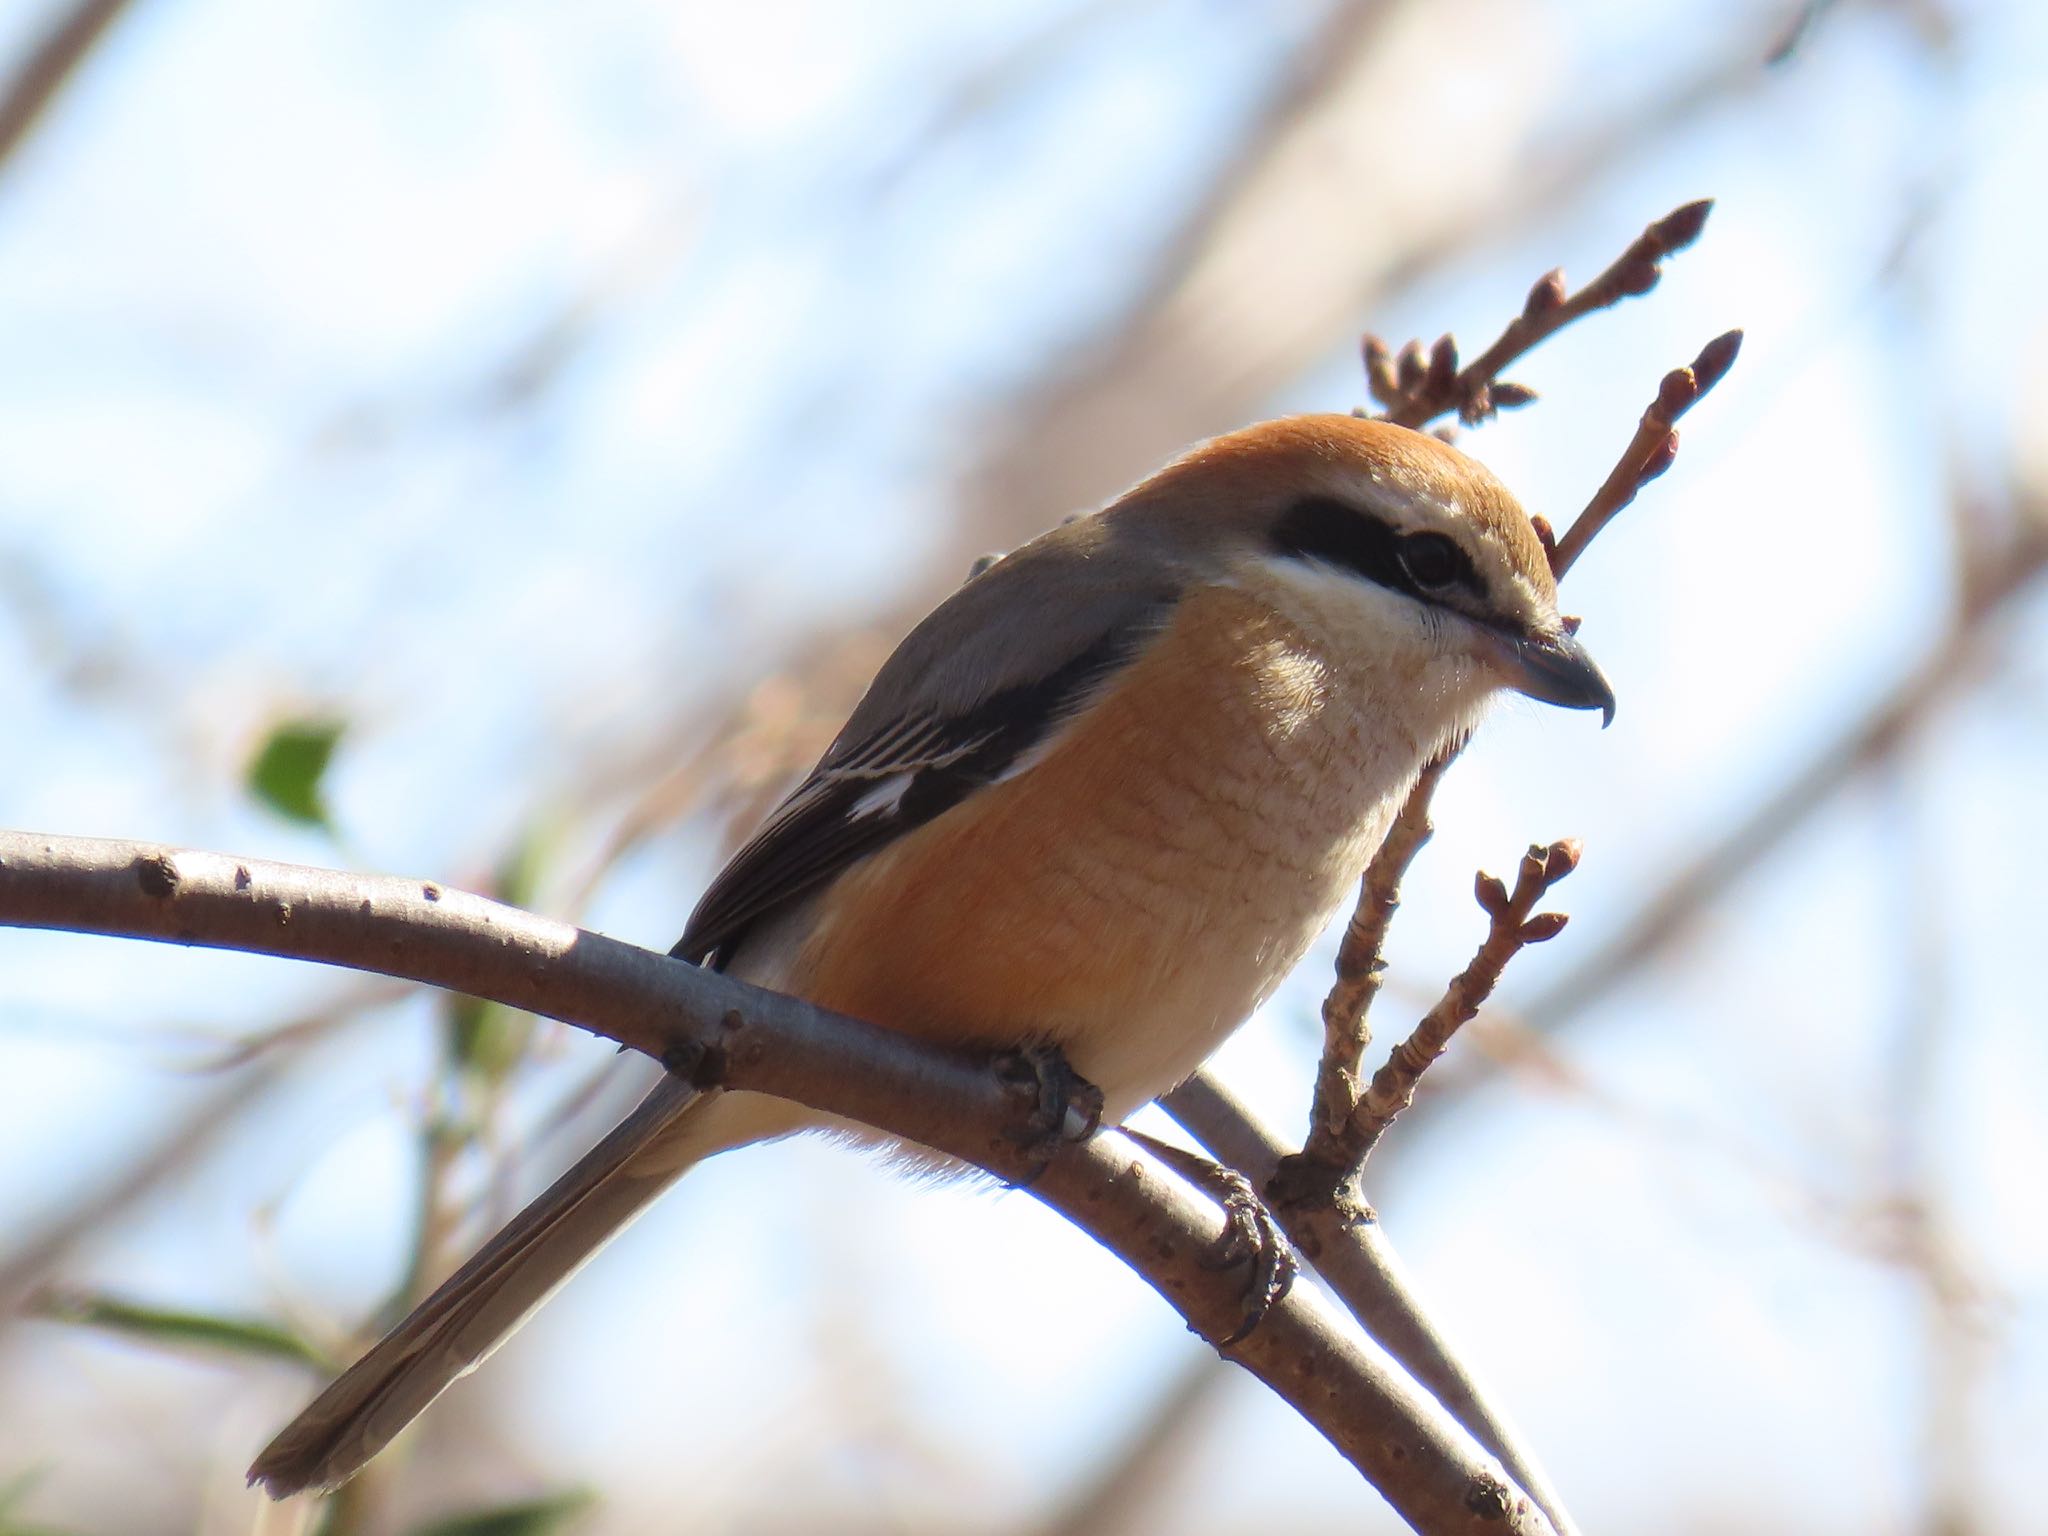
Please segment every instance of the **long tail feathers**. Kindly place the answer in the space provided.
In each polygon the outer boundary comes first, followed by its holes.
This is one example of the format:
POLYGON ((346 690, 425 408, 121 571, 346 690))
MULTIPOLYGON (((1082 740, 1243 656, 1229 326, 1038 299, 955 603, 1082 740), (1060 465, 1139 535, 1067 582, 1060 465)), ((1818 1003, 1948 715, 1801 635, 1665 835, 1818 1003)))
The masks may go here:
POLYGON ((275 1498, 335 1486, 355 1473, 451 1383, 476 1366, 537 1307, 695 1161, 719 1148, 692 1134, 709 1103, 680 1079, 665 1077, 626 1119, 491 1240, 365 1356, 335 1380, 266 1447, 248 1473, 275 1498))

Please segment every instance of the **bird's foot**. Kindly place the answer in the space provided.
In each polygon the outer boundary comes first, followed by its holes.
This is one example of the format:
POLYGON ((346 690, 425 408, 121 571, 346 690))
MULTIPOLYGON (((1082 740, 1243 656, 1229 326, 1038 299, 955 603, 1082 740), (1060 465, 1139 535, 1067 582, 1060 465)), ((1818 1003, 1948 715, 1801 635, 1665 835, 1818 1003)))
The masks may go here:
POLYGON ((1289 1240, 1244 1174, 1185 1149, 1125 1127, 1125 1132, 1221 1204, 1226 1225, 1204 1262, 1206 1268, 1225 1269, 1244 1263, 1250 1266, 1239 1327, 1217 1344, 1224 1349, 1245 1339, 1289 1291, 1299 1271, 1289 1240))
POLYGON ((1085 1140, 1099 1130, 1104 1106, 1103 1092, 1079 1076, 1056 1046, 1038 1045, 999 1055, 995 1067, 1007 1086, 1030 1100, 1031 1107, 1012 1137, 1020 1145, 1031 1168, 1017 1186, 1029 1185, 1062 1145, 1085 1140))

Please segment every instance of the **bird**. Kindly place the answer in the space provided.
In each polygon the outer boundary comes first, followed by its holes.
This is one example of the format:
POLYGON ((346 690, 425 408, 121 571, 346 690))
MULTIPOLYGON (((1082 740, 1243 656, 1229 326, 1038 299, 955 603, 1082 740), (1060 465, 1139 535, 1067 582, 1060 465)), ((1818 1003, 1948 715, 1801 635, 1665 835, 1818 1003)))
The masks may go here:
MULTIPOLYGON (((1613 691, 1559 607, 1545 543, 1510 491, 1484 466, 1433 436, 1381 421, 1332 413, 1271 420, 1199 444, 1095 513, 1067 521, 976 571, 896 647, 824 756, 705 888, 674 955, 928 1041, 991 1049, 1056 1046, 1115 1123, 1183 1080, 1266 999, 1340 909, 1426 761, 1469 733, 1502 691, 1613 718, 1613 691)), ((699 1092, 674 1074, 277 1435, 249 1471, 274 1498, 341 1484, 505 1337, 657 1195, 709 1155, 828 1122, 804 1106, 744 1091, 699 1092)))

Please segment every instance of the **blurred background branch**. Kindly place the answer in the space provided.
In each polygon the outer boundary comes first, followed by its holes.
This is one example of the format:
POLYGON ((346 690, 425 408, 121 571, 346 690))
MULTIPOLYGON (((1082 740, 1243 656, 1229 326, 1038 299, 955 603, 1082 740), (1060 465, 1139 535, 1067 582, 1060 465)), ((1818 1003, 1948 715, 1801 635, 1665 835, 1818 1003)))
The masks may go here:
POLYGON ((55 9, 0 85, 0 169, 5 166, 108 30, 129 8, 129 0, 81 0, 55 9))
MULTIPOLYGON (((1574 570, 1571 599, 1621 698, 1607 735, 1507 712, 1447 780, 1376 1008, 1412 1017, 1462 958, 1469 871, 1540 830, 1584 839, 1570 942, 1525 955, 1375 1158, 1375 1203, 1441 1318, 1528 1426, 1587 1529, 2042 1530, 2025 1472, 2048 1404, 2047 1264, 2026 1172, 2044 1159, 2030 918, 2048 676, 2042 673, 2039 230, 2048 19, 2015 0, 1610 6, 1470 0, 1229 8, 1194 0, 1095 0, 984 8, 598 4, 568 12, 343 5, 132 7, 53 73, 49 45, 100 7, 21 0, 0 10, 0 59, 29 115, 0 199, 0 719, 0 818, 491 882, 530 847, 531 905, 665 947, 729 835, 823 744, 895 635, 978 556, 1101 500, 1194 437, 1281 410, 1359 406, 1356 334, 1488 336, 1546 266, 1594 274, 1645 211, 1716 191, 1715 237, 1672 268, 1657 299, 1557 339, 1516 372, 1543 400, 1466 443, 1560 524, 1608 464, 1658 366, 1738 319, 1750 328, 1741 375, 1674 475, 1574 570), (296 722, 340 722, 309 822, 258 792, 250 768, 296 722), (1816 1456, 1867 1469, 1850 1487, 1814 1485, 1816 1456)), ((1325 1447, 1229 1385, 1154 1435, 1185 1394, 1193 1343, 1023 1201, 901 1187, 827 1145, 734 1158, 648 1217, 426 1426, 356 1528, 407 1534, 488 1512, 562 1531, 1036 1529, 1065 1515, 1133 1532, 1373 1526, 1325 1447), (1117 1485, 1110 1448, 1130 1443, 1176 1471, 1117 1485)), ((177 1315, 266 1320, 324 1347, 357 1335, 443 1240, 451 1252, 578 1151, 637 1089, 631 1072, 526 1019, 458 1020, 412 996, 365 1005, 295 972, 8 937, 0 946, 0 1258, 18 1295, 51 1282, 177 1315), (350 1022, 205 1075, 166 1043, 202 1027, 219 1053, 339 1010, 350 1022), (487 1090, 454 1040, 492 1041, 487 1090)), ((243 1532, 255 1518, 237 1473, 306 1383, 292 1364, 19 1318, 0 1337, 0 1506, 13 1523, 73 1532, 243 1532)), ((1218 1065, 1255 1111, 1292 1126, 1313 1071, 1326 949, 1218 1065)))

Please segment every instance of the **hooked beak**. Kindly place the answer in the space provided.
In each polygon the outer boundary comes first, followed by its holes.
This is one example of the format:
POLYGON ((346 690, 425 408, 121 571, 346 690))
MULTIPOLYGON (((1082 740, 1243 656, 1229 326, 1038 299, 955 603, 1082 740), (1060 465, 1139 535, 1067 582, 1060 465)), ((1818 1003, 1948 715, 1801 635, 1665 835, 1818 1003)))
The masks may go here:
POLYGON ((1500 653, 1509 686, 1535 700, 1574 709, 1601 709, 1604 729, 1613 719, 1616 702, 1610 685, 1590 655, 1574 636, 1560 633, 1553 635, 1500 636, 1500 653))

